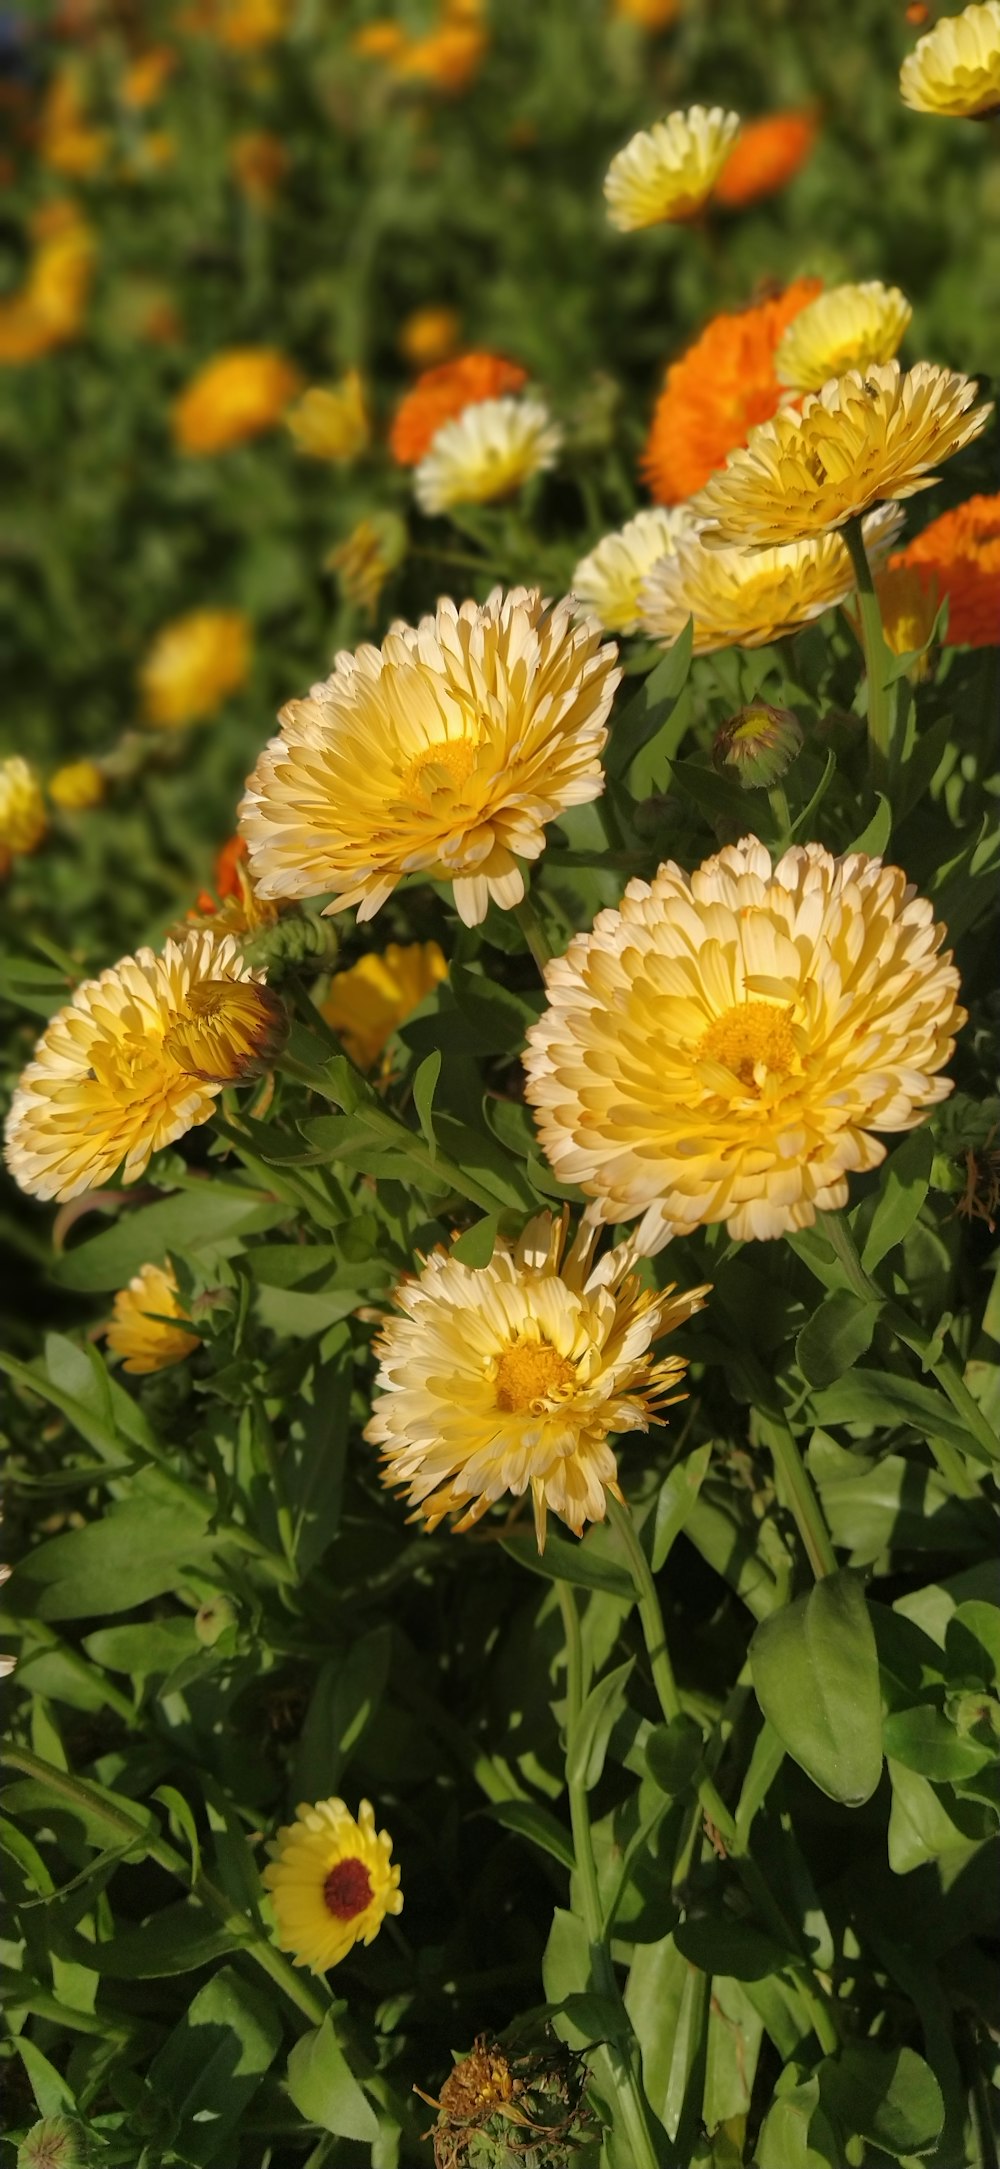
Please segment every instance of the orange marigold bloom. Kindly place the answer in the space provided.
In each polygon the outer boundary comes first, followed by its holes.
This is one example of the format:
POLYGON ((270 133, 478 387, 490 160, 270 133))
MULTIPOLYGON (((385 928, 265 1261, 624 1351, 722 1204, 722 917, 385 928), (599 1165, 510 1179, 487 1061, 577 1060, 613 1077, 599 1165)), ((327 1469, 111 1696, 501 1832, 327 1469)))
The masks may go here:
POLYGON ((744 125, 716 185, 715 200, 731 209, 745 206, 786 186, 805 163, 813 147, 817 130, 816 119, 809 111, 791 111, 773 114, 744 125))
POLYGON ((735 448, 745 444, 751 428, 772 417, 789 396, 774 374, 774 354, 782 334, 797 314, 822 291, 822 280, 800 277, 781 294, 733 315, 724 313, 712 319, 695 343, 669 367, 641 461, 641 473, 657 502, 672 504, 694 495, 735 448))
POLYGON ((400 403, 390 431, 389 444, 394 460, 403 466, 419 465, 442 424, 457 417, 470 405, 517 391, 527 382, 527 373, 521 366, 488 352, 474 351, 424 372, 400 403))
POLYGON ((1000 494, 979 494, 943 514, 890 559, 890 567, 903 566, 915 569, 924 586, 936 585, 941 597, 947 596, 949 604, 948 645, 989 646, 1000 644, 1000 494))
POLYGON ((298 372, 282 354, 270 348, 246 348, 231 349, 213 357, 200 369, 173 406, 172 419, 174 439, 183 451, 196 454, 214 453, 255 437, 275 426, 300 384, 298 372))

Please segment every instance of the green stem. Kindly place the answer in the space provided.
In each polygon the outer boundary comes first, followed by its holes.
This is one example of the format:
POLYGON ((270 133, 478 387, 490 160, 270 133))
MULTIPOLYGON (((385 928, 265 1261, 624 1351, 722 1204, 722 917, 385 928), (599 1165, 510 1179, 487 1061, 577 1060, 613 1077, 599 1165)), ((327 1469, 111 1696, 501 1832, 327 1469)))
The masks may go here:
POLYGON ((870 771, 873 788, 883 792, 887 790, 892 762, 893 704, 887 682, 886 666, 889 654, 883 630, 881 613, 865 545, 861 516, 848 520, 843 532, 856 577, 858 607, 867 678, 867 719, 870 771))
POLYGON ((768 793, 768 801, 775 825, 776 833, 776 842, 781 852, 786 849, 792 832, 792 820, 786 791, 783 785, 777 784, 771 787, 768 793))
POLYGON ((815 1578, 819 1580, 837 1571, 837 1561, 818 1497, 802 1459, 796 1439, 784 1418, 774 1415, 766 1419, 770 1435, 768 1440, 781 1490, 793 1515, 815 1578))
POLYGON ((540 974, 544 981, 545 969, 552 958, 552 950, 540 918, 527 891, 521 902, 514 907, 514 914, 540 974))

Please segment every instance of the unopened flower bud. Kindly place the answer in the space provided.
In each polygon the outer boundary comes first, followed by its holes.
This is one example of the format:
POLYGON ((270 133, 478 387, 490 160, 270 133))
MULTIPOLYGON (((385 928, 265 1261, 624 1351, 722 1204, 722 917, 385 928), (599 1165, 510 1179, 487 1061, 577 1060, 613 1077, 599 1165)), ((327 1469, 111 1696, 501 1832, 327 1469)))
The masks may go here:
POLYGON ((212 1083, 240 1083, 269 1069, 288 1038, 289 1020, 282 1001, 269 987, 255 980, 205 981, 189 990, 184 1014, 178 1016, 165 1036, 164 1048, 187 1074, 212 1083))
POLYGON ((213 1648, 229 1628, 236 1626, 238 1615, 235 1607, 228 1597, 220 1594, 202 1604, 195 1616, 194 1625, 198 1641, 206 1648, 213 1648))
POLYGON ((733 773, 743 789, 770 788, 781 779, 801 749, 803 734, 797 719, 791 711, 759 701, 746 705, 720 727, 713 744, 713 758, 716 768, 723 773, 733 773))
POLYGON ((32 2127, 18 2149, 15 2169, 90 2169, 95 2157, 85 2127, 75 2119, 61 2115, 43 2119, 32 2127))

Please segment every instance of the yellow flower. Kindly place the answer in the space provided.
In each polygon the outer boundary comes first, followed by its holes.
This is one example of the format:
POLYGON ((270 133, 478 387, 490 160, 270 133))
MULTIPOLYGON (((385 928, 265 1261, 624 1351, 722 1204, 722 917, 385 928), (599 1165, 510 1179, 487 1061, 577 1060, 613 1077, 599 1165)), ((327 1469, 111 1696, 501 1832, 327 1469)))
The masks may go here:
POLYGON ((614 17, 630 22, 642 29, 653 32, 669 27, 676 19, 680 11, 681 0, 612 0, 612 13, 614 17))
POLYGON ((458 351, 461 334, 461 322, 456 310, 443 306, 428 306, 414 311, 406 318, 400 330, 398 342, 400 351, 408 362, 419 371, 448 360, 458 351))
POLYGON ((506 396, 474 402, 438 429, 428 451, 415 470, 414 486, 418 504, 426 514, 442 513, 453 505, 490 502, 512 495, 535 475, 553 466, 562 442, 562 431, 552 421, 547 407, 538 398, 506 396))
POLYGON ((343 1960, 358 1941, 370 1945, 387 1914, 399 1915, 403 1905, 399 1865, 391 1865, 392 1841, 387 1831, 376 1832, 373 1809, 367 1800, 361 1800, 356 1821, 341 1798, 333 1798, 311 1805, 299 1805, 295 1824, 281 1828, 269 1849, 273 1858, 261 1877, 272 1898, 278 1946, 319 1975, 343 1960))
POLYGON ((238 611, 198 609, 168 623, 156 636, 139 673, 146 721, 158 727, 173 729, 214 714, 228 697, 245 683, 250 668, 251 638, 248 620, 238 611))
POLYGON ((431 991, 447 976, 447 962, 438 944, 432 941, 402 946, 391 942, 382 954, 368 953, 349 969, 334 975, 321 1012, 326 1020, 339 1035, 349 1056, 363 1069, 373 1068, 391 1036, 431 991))
POLYGON ((856 369, 863 375, 873 366, 894 358, 911 318, 913 309, 901 291, 877 280, 832 288, 807 305, 785 330, 775 352, 775 372, 780 382, 797 390, 818 390, 828 379, 856 369))
POLYGON ((371 434, 361 376, 357 370, 350 370, 334 387, 311 387, 285 415, 286 424, 300 452, 317 459, 350 462, 367 448, 371 434))
POLYGON ((106 780, 100 767, 93 761, 85 759, 61 766, 49 779, 48 790, 50 799, 63 810, 76 811, 89 810, 102 803, 106 793, 106 780))
POLYGON ((141 111, 158 102, 178 64, 178 55, 172 47, 161 43, 149 48, 131 60, 122 75, 119 92, 122 103, 131 110, 141 111))
POLYGON ((959 980, 929 902, 917 897, 902 871, 859 853, 837 860, 817 843, 790 849, 776 866, 759 840, 747 836, 688 875, 670 862, 651 881, 632 880, 619 909, 607 910, 545 970, 549 1007, 528 1034, 526 1098, 534 1106, 545 1153, 562 1181, 583 1185, 593 1218, 614 1223, 641 1217, 635 1241, 647 1253, 698 1225, 722 1222, 739 1241, 779 1236, 847 1203, 849 1172, 877 1167, 886 1151, 872 1131, 906 1131, 953 1089, 940 1075, 966 1014, 957 1006, 959 980))
POLYGON ((487 52, 488 40, 485 31, 473 24, 457 22, 444 24, 424 37, 406 43, 394 57, 393 66, 397 77, 431 85, 447 93, 459 93, 471 84, 487 52))
MULTIPOLYGON (((891 651, 897 655, 920 653, 930 642, 941 600, 938 584, 932 575, 929 581, 923 581, 916 566, 897 562, 876 573, 875 585, 879 603, 884 637, 891 651)), ((922 655, 914 673, 917 679, 926 677, 930 660, 922 655)), ((855 608, 848 604, 851 619, 857 618, 855 608)))
POLYGON ((173 433, 178 446, 188 454, 208 455, 247 441, 275 427, 299 386, 299 373, 278 351, 266 348, 236 348, 217 354, 198 371, 172 408, 173 433))
POLYGON ((38 358, 75 337, 82 324, 91 284, 96 253, 93 232, 72 202, 62 200, 46 204, 31 224, 36 245, 23 287, 0 301, 0 363, 18 364, 38 358))
POLYGON ((645 579, 661 559, 671 559, 680 541, 697 530, 686 504, 674 507, 656 507, 639 512, 623 529, 605 536, 576 566, 570 585, 575 598, 593 611, 607 631, 634 633, 640 622, 639 595, 645 579))
POLYGON ((407 43, 406 34, 401 25, 388 19, 381 19, 361 27, 350 37, 350 49, 362 57, 375 60, 392 61, 403 52, 407 43))
POLYGON ((484 919, 490 900, 511 909, 525 894, 522 864, 541 856, 545 826, 565 808, 599 797, 605 782, 600 762, 612 698, 619 679, 614 645, 602 645, 597 621, 574 623, 570 601, 550 607, 537 590, 495 591, 484 604, 443 602, 415 628, 394 625, 381 646, 338 656, 330 679, 281 711, 282 733, 265 748, 250 779, 240 818, 252 878, 263 897, 308 897, 334 892, 328 913, 357 905, 359 921, 371 918, 405 875, 418 872, 453 885, 455 909, 468 926, 484 919))
POLYGON ((71 64, 62 66, 52 80, 45 98, 39 125, 39 155, 43 164, 66 177, 84 179, 92 177, 105 165, 109 142, 107 131, 93 128, 88 123, 84 80, 78 68, 71 64))
POLYGON ((883 500, 905 498, 930 486, 937 478, 932 469, 980 434, 993 408, 986 403, 969 412, 978 390, 974 381, 940 366, 922 362, 906 373, 893 361, 831 380, 797 407, 788 406, 752 430, 745 447, 729 453, 725 468, 710 478, 691 505, 705 520, 704 539, 707 545, 778 546, 838 528, 883 500))
MULTIPOLYGON (((674 642, 693 618, 694 652, 702 655, 730 646, 757 647, 793 633, 849 596, 856 584, 848 549, 839 534, 829 534, 773 549, 710 548, 695 534, 679 542, 673 556, 662 558, 642 584, 639 600, 639 622, 643 631, 666 646, 674 642)), ((898 535, 903 516, 897 507, 884 506, 866 517, 864 528, 867 550, 873 562, 884 556, 898 535)))
POLYGON ((28 855, 38 847, 46 835, 48 824, 43 793, 38 778, 29 763, 19 755, 0 760, 0 850, 16 855, 28 855))
POLYGON ((648 130, 637 133, 612 161, 603 184, 609 219, 621 231, 634 231, 657 223, 683 221, 696 215, 708 199, 740 129, 739 117, 718 107, 707 109, 696 105, 685 111, 674 112, 648 130))
POLYGON ((903 101, 914 110, 938 116, 981 119, 1000 109, 1000 0, 984 0, 984 4, 971 4, 958 16, 942 18, 917 44, 915 50, 903 62, 900 75, 900 90, 903 101))
POLYGON ((6 1129, 6 1158, 13 1177, 30 1196, 65 1200, 107 1183, 121 1167, 123 1182, 136 1181, 156 1152, 207 1120, 223 1082, 237 1083, 246 1072, 246 1048, 252 1040, 254 1060, 273 1032, 273 999, 245 963, 233 941, 198 932, 180 942, 168 941, 160 957, 146 947, 78 987, 70 1003, 49 1022, 15 1091, 6 1129), (185 1066, 185 1048, 177 1030, 191 1034, 198 1053, 207 1035, 225 1056, 228 1072, 207 1082, 185 1066), (203 1016, 206 1004, 216 1009, 214 1031, 203 1016), (234 1009, 233 1029, 227 1032, 227 1009, 234 1009))
POLYGON ((385 581, 402 561, 407 549, 407 531, 398 514, 383 510, 361 521, 344 541, 330 550, 323 563, 337 573, 345 598, 369 617, 374 616, 385 581))
POLYGON ((173 1268, 148 1263, 115 1295, 112 1320, 104 1330, 109 1349, 123 1358, 123 1370, 133 1374, 150 1374, 182 1361, 199 1346, 199 1337, 173 1322, 184 1318, 173 1268))
POLYGON ((660 1422, 662 1409, 683 1397, 684 1359, 672 1355, 653 1362, 651 1344, 704 1306, 705 1286, 683 1295, 644 1290, 635 1272, 632 1245, 623 1244, 594 1263, 597 1228, 584 1226, 563 1258, 568 1219, 541 1212, 513 1245, 499 1238, 489 1266, 473 1270, 440 1248, 395 1293, 400 1317, 387 1320, 375 1345, 380 1393, 364 1437, 382 1448, 383 1482, 406 1490, 407 1500, 430 1528, 455 1513, 459 1532, 472 1526, 506 1493, 521 1498, 530 1488, 539 1550, 543 1549, 549 1509, 576 1533, 605 1517, 607 1493, 621 1499, 611 1436, 660 1422))

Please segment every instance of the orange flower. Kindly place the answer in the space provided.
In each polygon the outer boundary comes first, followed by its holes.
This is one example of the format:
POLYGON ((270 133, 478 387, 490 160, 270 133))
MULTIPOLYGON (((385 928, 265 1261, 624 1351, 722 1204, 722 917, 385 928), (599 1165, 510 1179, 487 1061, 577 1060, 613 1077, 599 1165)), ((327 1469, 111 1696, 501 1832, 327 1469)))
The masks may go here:
POLYGON ((943 514, 890 560, 890 568, 901 566, 915 569, 925 587, 936 585, 941 597, 947 596, 949 604, 948 645, 991 646, 1000 644, 1000 494, 979 494, 943 514))
POLYGON ((48 203, 31 222, 36 246, 24 286, 17 293, 0 301, 0 364, 17 364, 35 359, 72 339, 80 330, 91 283, 95 253, 94 235, 72 202, 61 200, 48 203))
POLYGON ((470 24, 452 22, 407 45, 394 62, 394 71, 399 78, 428 84, 446 93, 458 93, 467 88, 475 77, 486 51, 488 42, 486 32, 470 24))
POLYGON ((612 13, 614 17, 627 21, 649 32, 655 32, 668 27, 675 21, 680 11, 680 0, 612 0, 612 13))
POLYGON ((278 136, 266 130, 244 132, 234 140, 230 152, 230 162, 235 179, 249 201, 259 208, 269 208, 287 171, 289 160, 286 148, 278 136))
POLYGON ((177 65, 177 53, 168 45, 157 45, 138 55, 130 62, 123 75, 119 93, 123 104, 131 110, 144 110, 158 101, 177 65))
POLYGON ((87 122, 84 84, 78 68, 65 64, 53 78, 44 100, 39 129, 39 153, 42 163, 53 171, 74 178, 87 178, 98 172, 105 163, 108 145, 107 131, 91 128, 87 122))
POLYGON ((415 310, 406 318, 399 332, 398 346, 407 361, 418 370, 431 368, 451 359, 459 343, 460 319, 453 308, 431 305, 415 310))
POLYGON ((799 278, 781 294, 736 314, 721 314, 712 320, 694 344, 669 368, 641 461, 641 472, 657 502, 672 504, 693 495, 725 461, 730 451, 745 444, 751 428, 768 419, 788 400, 788 391, 777 382, 773 354, 788 323, 823 289, 820 279, 799 278))
POLYGON ((811 153, 817 130, 816 119, 807 111, 791 111, 769 115, 756 122, 745 124, 720 176, 714 192, 716 201, 730 208, 740 208, 782 188, 794 177, 811 153))
POLYGON ((276 425, 299 386, 299 374, 283 355, 270 348, 231 348, 213 357, 194 377, 174 405, 171 416, 176 444, 185 452, 197 454, 215 453, 260 435, 276 425))
POLYGON ((441 425, 461 414, 468 406, 519 390, 527 381, 527 372, 519 365, 487 352, 475 351, 424 372, 400 403, 390 431, 389 443, 393 458, 402 466, 416 465, 422 460, 441 425))

